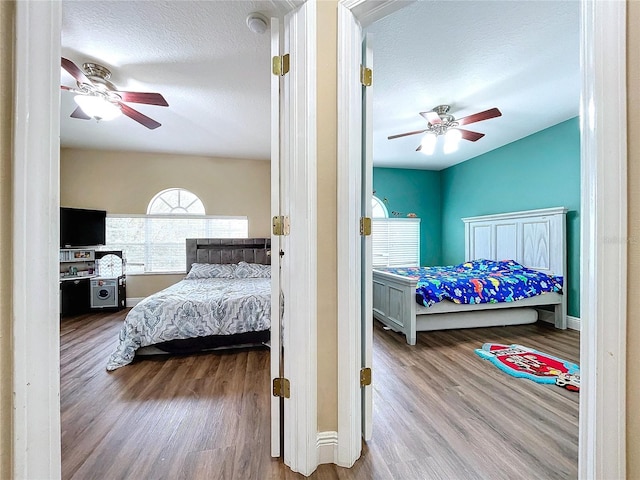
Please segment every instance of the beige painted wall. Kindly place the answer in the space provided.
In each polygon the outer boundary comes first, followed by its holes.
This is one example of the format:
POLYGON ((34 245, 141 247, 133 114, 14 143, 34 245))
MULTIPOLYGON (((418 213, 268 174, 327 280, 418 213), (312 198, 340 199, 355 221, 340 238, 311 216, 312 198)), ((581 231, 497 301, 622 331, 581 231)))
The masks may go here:
MULTIPOLYGON (((249 237, 264 237, 270 235, 270 160, 245 160, 149 153, 119 152, 62 148, 61 153, 60 192, 61 206, 102 209, 109 213, 128 214, 144 214, 150 201, 156 193, 168 188, 177 187, 185 188, 195 194, 203 201, 207 215, 239 215, 249 217, 249 237)), ((180 280, 183 276, 169 275, 132 275, 127 277, 127 298, 135 298, 147 296, 180 280)))
POLYGON ((627 69, 628 119, 628 282, 629 289, 627 323, 627 403, 626 407, 627 435, 627 479, 640 479, 640 371, 637 367, 640 353, 640 295, 634 294, 636 287, 640 282, 640 81, 640 59, 637 54, 640 47, 640 2, 632 1, 627 3, 628 9, 627 31, 628 39, 627 69))
POLYGON ((319 431, 337 431, 338 424, 337 415, 337 229, 337 187, 337 90, 336 85, 337 63, 337 0, 317 2, 318 41, 317 56, 318 71, 317 84, 317 120, 318 124, 317 139, 318 239, 318 296, 318 427, 319 431))
POLYGON ((0 478, 7 479, 12 477, 11 470, 12 464, 11 453, 12 431, 12 374, 11 333, 12 307, 11 282, 12 260, 12 216, 11 183, 12 120, 13 78, 13 32, 14 2, 0 2, 0 249, 3 253, 0 257, 0 478))

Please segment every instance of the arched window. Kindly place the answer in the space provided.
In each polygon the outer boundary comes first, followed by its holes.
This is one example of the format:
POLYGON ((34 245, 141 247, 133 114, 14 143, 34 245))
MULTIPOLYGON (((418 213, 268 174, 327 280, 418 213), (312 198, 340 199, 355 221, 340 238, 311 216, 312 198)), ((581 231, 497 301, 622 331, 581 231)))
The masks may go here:
POLYGON ((147 214, 152 215, 205 215, 205 210, 204 205, 198 197, 190 191, 180 188, 170 188, 156 194, 148 205, 147 214))
POLYGON ((386 207, 382 201, 378 198, 376 196, 372 196, 372 218, 388 218, 388 211, 386 207))

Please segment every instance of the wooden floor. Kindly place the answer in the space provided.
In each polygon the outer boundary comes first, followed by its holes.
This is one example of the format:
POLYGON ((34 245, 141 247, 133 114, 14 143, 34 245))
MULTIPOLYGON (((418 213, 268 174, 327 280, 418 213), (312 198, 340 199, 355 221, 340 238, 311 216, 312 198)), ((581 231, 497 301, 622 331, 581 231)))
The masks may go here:
MULTIPOLYGON (((322 464, 310 479, 391 479, 414 480, 439 479, 555 479, 577 478, 578 394, 553 385, 542 385, 508 376, 472 352, 486 342, 519 343, 578 363, 579 335, 574 331, 560 331, 540 325, 418 333, 418 345, 410 348, 399 334, 384 330, 376 323, 374 355, 374 435, 351 470, 322 464)), ((114 346, 125 312, 68 317, 61 321, 62 479, 158 479, 243 479, 297 479, 305 477, 291 472, 279 459, 270 459, 269 432, 269 351, 264 349, 175 357, 147 358, 107 374, 104 366, 114 346)))

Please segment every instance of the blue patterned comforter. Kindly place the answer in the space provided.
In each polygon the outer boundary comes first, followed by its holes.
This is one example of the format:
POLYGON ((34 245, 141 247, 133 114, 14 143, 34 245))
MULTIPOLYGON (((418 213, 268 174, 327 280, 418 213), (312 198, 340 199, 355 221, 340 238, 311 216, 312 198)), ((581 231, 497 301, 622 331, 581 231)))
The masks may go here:
POLYGON ((468 304, 510 302, 550 292, 562 292, 563 278, 559 276, 551 276, 523 266, 512 260, 494 261, 480 259, 452 266, 385 268, 379 270, 418 280, 416 291, 416 297, 421 299, 423 305, 430 306, 445 299, 461 304, 468 304))
POLYGON ((118 345, 108 361, 107 368, 110 371, 131 363, 138 348, 172 340, 217 335, 226 335, 270 329, 271 278, 208 278, 206 279, 186 279, 144 299, 131 310, 127 315, 119 335, 118 345))

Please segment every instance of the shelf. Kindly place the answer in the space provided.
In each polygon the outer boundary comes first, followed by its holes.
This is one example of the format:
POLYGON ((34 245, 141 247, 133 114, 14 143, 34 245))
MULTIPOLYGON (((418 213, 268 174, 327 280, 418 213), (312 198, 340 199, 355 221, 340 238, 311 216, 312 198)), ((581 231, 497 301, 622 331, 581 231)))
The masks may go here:
POLYGON ((95 257, 95 251, 91 249, 61 249, 59 255, 59 260, 61 263, 82 262, 94 261, 95 257))
POLYGON ((76 280, 90 279, 98 277, 98 275, 97 274, 93 274, 91 275, 72 275, 60 276, 60 282, 76 280))

